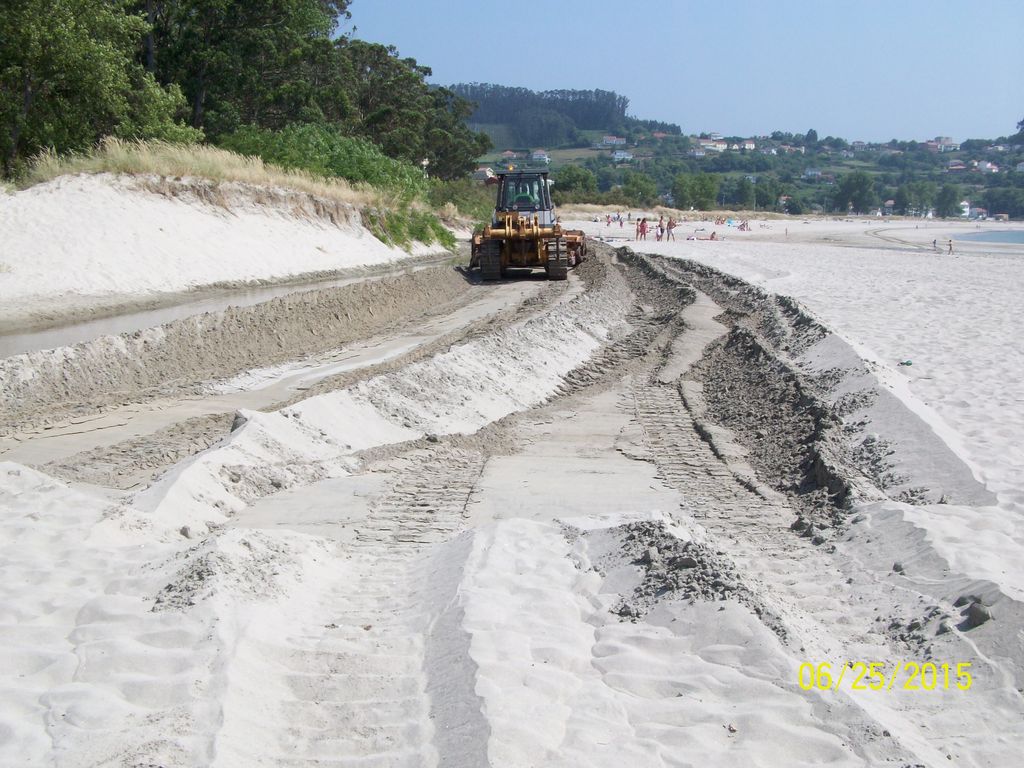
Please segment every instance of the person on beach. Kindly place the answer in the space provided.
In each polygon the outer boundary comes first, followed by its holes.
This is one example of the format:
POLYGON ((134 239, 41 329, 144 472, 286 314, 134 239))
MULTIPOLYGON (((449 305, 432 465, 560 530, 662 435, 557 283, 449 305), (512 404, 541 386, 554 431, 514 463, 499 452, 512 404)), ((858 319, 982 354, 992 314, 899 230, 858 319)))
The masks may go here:
POLYGON ((640 228, 641 220, 639 217, 635 222, 635 231, 634 240, 640 240, 640 228))
POLYGON ((933 239, 933 249, 935 252, 939 252, 939 250, 937 244, 937 239, 933 239))
POLYGON ((677 225, 674 218, 670 217, 667 224, 665 240, 674 240, 674 229, 677 225))
POLYGON ((639 225, 639 240, 646 240, 648 229, 648 224, 645 216, 644 218, 641 218, 639 225))
POLYGON ((953 243, 951 239, 948 242, 948 254, 951 255, 954 253, 953 248, 953 243))

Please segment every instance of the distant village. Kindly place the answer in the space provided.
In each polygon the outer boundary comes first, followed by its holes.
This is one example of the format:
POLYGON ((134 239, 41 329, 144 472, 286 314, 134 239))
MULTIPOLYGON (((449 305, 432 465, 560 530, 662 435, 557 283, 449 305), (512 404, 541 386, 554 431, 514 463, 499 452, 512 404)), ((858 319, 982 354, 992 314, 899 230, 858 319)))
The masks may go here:
MULTIPOLYGON (((727 153, 760 154, 770 156, 809 155, 808 160, 874 159, 903 154, 906 150, 890 142, 880 143, 853 141, 843 148, 819 148, 809 153, 806 147, 774 140, 770 137, 726 138, 716 132, 689 136, 689 148, 683 154, 690 158, 699 159, 727 153)), ((616 165, 627 165, 654 156, 657 144, 668 139, 681 139, 681 135, 655 131, 635 138, 632 144, 626 137, 609 134, 590 145, 592 156, 604 156, 616 165)), ((495 168, 506 169, 548 167, 573 162, 563 158, 560 163, 547 149, 504 149, 492 163, 479 165, 474 174, 475 179, 487 182, 495 178, 495 168)), ((1001 165, 991 160, 957 158, 943 162, 941 170, 952 178, 977 179, 982 175, 1009 172, 1024 173, 1024 161, 1001 165)), ((916 144, 915 148, 937 155, 960 152, 961 144, 944 135, 916 144)), ((804 182, 831 185, 836 182, 836 174, 809 163, 799 176, 804 182)), ((980 219, 988 218, 988 211, 965 200, 961 203, 962 215, 967 218, 980 219)), ((1008 144, 993 144, 982 148, 985 155, 990 156, 994 153, 1019 153, 1022 147, 1008 144)), ((874 213, 880 216, 892 215, 895 202, 887 199, 874 213)), ((756 175, 745 176, 749 181, 756 182, 756 175)))
MULTIPOLYGON (((805 155, 806 147, 776 142, 767 137, 727 140, 717 133, 689 137, 691 146, 686 154, 693 158, 702 158, 714 153, 739 152, 758 153, 771 156, 795 154, 805 155)), ((854 158, 863 153, 871 153, 881 156, 903 154, 904 150, 892 147, 889 143, 871 143, 854 140, 847 149, 833 150, 826 149, 816 152, 816 156, 854 158)), ((505 149, 494 164, 537 165, 549 165, 552 159, 547 149, 538 148, 531 150, 505 149)), ((601 141, 592 145, 592 150, 608 150, 612 160, 617 163, 628 163, 634 160, 634 152, 629 150, 627 138, 607 134, 601 141)), ((964 161, 952 158, 946 165, 945 171, 955 174, 973 171, 984 173, 997 173, 1002 170, 998 164, 988 161, 964 161)), ((918 144, 932 153, 958 152, 962 146, 948 137, 937 137, 918 144)), ((1019 148, 1012 145, 993 144, 985 148, 989 152, 1009 152, 1019 148)), ((806 178, 828 178, 818 168, 809 168, 803 173, 806 178)), ((673 137, 671 133, 652 132, 649 138, 658 141, 673 137)), ((1024 172, 1024 162, 1017 162, 1012 168, 1017 172, 1024 172)), ((481 166, 477 171, 484 173, 487 167, 481 166)), ((634 146, 642 146, 642 140, 634 146)))

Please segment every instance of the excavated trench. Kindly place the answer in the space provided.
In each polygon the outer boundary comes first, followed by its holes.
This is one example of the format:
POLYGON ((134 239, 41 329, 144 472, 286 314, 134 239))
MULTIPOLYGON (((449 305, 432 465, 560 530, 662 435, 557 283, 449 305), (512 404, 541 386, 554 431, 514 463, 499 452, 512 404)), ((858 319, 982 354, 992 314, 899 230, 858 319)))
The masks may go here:
POLYGON ((162 470, 216 444, 230 433, 237 406, 273 410, 427 358, 457 343, 486 335, 491 328, 538 314, 565 293, 565 287, 534 279, 496 286, 484 285, 463 269, 446 263, 341 286, 296 292, 264 302, 181 319, 160 326, 60 348, 19 355, 0 360, 0 435, 0 459, 5 448, 62 478, 125 490, 147 483, 162 470), (235 395, 230 385, 220 398, 216 382, 228 382, 256 368, 263 381, 235 395), (80 451, 25 451, 24 446, 34 442, 54 445, 76 436, 80 451), (133 432, 125 426, 145 413, 169 414, 133 432), (296 379, 286 387, 265 386, 279 377, 296 379), (110 440, 109 434, 126 431, 126 439, 110 440), (33 461, 35 455, 58 454, 54 459, 33 461), (96 445, 89 448, 88 433, 97 435, 96 445))
MULTIPOLYGON (((290 294, 263 303, 177 320, 158 327, 62 348, 14 356, 0 362, 0 435, 22 432, 69 420, 87 421, 92 415, 127 404, 198 396, 209 381, 318 354, 385 332, 416 327, 466 304, 482 290, 508 290, 511 283, 480 287, 459 270, 445 264, 372 281, 290 294)), ((697 264, 596 247, 599 255, 574 272, 586 292, 604 281, 607 268, 622 269, 634 296, 626 333, 565 377, 556 395, 567 399, 587 388, 616 381, 653 354, 664 358, 674 339, 686 330, 679 314, 701 290, 725 310, 719 319, 730 331, 710 346, 689 376, 702 383, 710 419, 730 430, 749 453, 749 460, 762 481, 793 499, 799 508, 817 523, 841 521, 852 465, 841 453, 836 438, 838 418, 816 394, 821 389, 797 371, 787 359, 826 333, 793 304, 697 264)), ((45 468, 62 477, 121 488, 133 487, 163 469, 218 442, 232 429, 232 413, 219 412, 190 417, 143 435, 48 462, 45 468)), ((543 282, 516 307, 462 328, 388 361, 325 377, 266 406, 282 407, 404 366, 458 343, 488 335, 493 328, 546 311, 562 292, 558 286, 543 282)))
POLYGON ((686 374, 686 378, 700 384, 708 421, 729 431, 735 441, 739 443, 760 480, 787 497, 802 514, 795 527, 805 530, 804 516, 823 526, 842 522, 849 499, 851 478, 860 475, 841 442, 841 418, 822 396, 823 388, 799 370, 792 359, 828 333, 789 299, 769 295, 752 286, 694 262, 633 253, 620 248, 620 259, 635 266, 651 281, 673 285, 680 294, 703 292, 724 310, 715 320, 725 326, 725 335, 707 346, 700 359, 686 374))
POLYGON ((471 286, 462 275, 447 265, 331 288, 296 292, 250 306, 231 306, 218 312, 205 312, 157 326, 64 347, 15 355, 0 361, 0 435, 67 416, 89 414, 110 406, 176 394, 193 393, 201 382, 322 352, 403 324, 421 321, 439 308, 450 310, 466 298, 471 286))

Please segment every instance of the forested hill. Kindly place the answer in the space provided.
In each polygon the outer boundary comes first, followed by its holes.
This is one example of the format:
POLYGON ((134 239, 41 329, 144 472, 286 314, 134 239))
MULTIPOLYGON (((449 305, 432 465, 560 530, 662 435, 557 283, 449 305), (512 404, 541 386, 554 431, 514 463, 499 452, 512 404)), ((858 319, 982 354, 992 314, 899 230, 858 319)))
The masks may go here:
POLYGON ((0 3, 0 176, 20 179, 34 156, 49 149, 58 153, 87 152, 103 138, 205 142, 260 156, 274 164, 343 176, 354 181, 372 181, 364 172, 354 177, 354 157, 377 153, 409 165, 420 178, 425 159, 431 176, 454 180, 468 174, 489 143, 464 125, 472 106, 446 89, 429 85, 430 68, 402 55, 394 48, 340 34, 340 20, 348 19, 350 0, 161 0, 157 3, 140 0, 5 0, 0 3))
POLYGON ((555 90, 536 92, 529 89, 491 84, 472 83, 452 85, 450 91, 478 105, 468 121, 472 127, 490 134, 495 144, 510 144, 522 146, 563 146, 589 143, 580 131, 627 132, 637 127, 677 134, 681 132, 679 126, 655 121, 642 121, 627 115, 629 99, 610 90, 555 90))

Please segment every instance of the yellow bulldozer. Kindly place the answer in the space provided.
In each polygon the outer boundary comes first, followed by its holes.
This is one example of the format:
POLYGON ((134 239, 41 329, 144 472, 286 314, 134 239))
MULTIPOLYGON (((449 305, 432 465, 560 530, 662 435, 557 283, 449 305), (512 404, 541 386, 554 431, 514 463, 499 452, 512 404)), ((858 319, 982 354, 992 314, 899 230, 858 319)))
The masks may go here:
POLYGON ((497 201, 490 225, 475 233, 472 242, 470 268, 479 268, 482 280, 497 280, 506 275, 509 268, 544 269, 549 280, 566 280, 568 269, 575 266, 585 258, 587 249, 585 234, 582 230, 564 230, 556 217, 550 194, 550 184, 547 171, 509 170, 496 174, 497 201))

